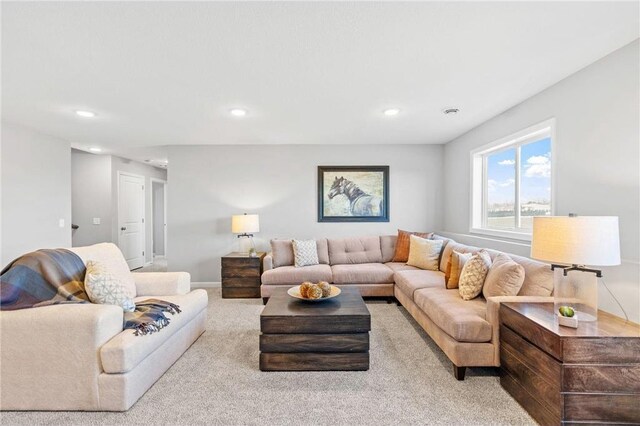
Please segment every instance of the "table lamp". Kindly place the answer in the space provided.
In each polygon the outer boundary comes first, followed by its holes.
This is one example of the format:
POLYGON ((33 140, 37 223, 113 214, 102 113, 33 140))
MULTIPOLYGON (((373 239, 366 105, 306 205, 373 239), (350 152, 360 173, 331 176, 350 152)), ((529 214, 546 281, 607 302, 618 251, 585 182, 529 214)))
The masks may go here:
POLYGON ((238 239, 246 237, 250 242, 251 247, 246 253, 252 256, 256 255, 255 245, 253 239, 253 233, 257 233, 260 229, 259 224, 259 215, 255 214, 249 214, 245 213, 242 215, 232 215, 232 233, 237 234, 238 239))
POLYGON ((538 260, 549 262, 554 273, 554 300, 556 314, 561 306, 568 306, 572 308, 578 321, 597 321, 598 301, 598 278, 602 277, 602 271, 586 266, 608 266, 620 264, 620 251, 618 217, 612 216, 579 216, 571 214, 567 216, 542 216, 533 218, 533 230, 531 246, 531 257, 538 260))

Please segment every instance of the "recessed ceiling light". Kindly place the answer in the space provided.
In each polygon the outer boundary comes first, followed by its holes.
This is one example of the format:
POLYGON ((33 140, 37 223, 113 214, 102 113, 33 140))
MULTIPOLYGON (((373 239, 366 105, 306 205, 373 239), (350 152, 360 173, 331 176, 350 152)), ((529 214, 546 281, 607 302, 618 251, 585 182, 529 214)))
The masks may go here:
POLYGON ((100 148, 96 147, 93 147, 89 148, 89 151, 94 152, 100 152, 103 150, 100 148))
POLYGON ((76 110, 75 112, 78 116, 86 118, 92 118, 96 116, 96 113, 92 112, 93 111, 80 110, 76 110))
POLYGON ((384 115, 389 116, 394 116, 399 114, 400 110, 399 108, 388 108, 390 109, 385 109, 383 112, 384 115))
POLYGON ((241 117, 245 116, 247 114, 247 110, 239 108, 235 108, 230 110, 230 114, 234 116, 241 117))
POLYGON ((450 114, 454 115, 458 113, 459 111, 459 109, 457 108, 446 108, 448 109, 444 109, 443 112, 446 115, 450 115, 450 114))

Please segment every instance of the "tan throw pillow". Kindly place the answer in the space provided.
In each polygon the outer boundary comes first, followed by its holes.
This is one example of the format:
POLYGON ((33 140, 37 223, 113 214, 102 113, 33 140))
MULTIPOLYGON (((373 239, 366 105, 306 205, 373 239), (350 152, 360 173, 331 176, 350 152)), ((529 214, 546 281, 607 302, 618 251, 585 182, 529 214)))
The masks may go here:
POLYGON ((398 229, 398 235, 396 243, 395 253, 392 262, 401 262, 406 263, 409 255, 410 237, 412 235, 427 239, 432 237, 433 233, 422 233, 405 231, 398 229))
POLYGON ((128 297, 126 293, 125 284, 116 275, 112 274, 107 270, 106 265, 100 262, 90 260, 87 263, 85 277, 85 290, 89 298, 92 303, 116 305, 122 307, 125 312, 132 312, 136 309, 132 298, 128 297))
POLYGON ((273 266, 275 268, 285 266, 290 266, 294 265, 294 256, 292 242, 291 240, 281 240, 273 239, 270 241, 273 266))
POLYGON ((507 255, 503 253, 499 253, 494 259, 492 264, 488 272, 483 289, 483 296, 486 298, 496 296, 516 296, 520 290, 523 284, 525 276, 525 271, 523 266, 515 262, 507 255))
POLYGON ((453 289, 458 288, 459 281, 462 270, 467 261, 472 257, 472 253, 460 253, 454 250, 451 255, 451 259, 448 265, 449 271, 449 276, 446 282, 446 289, 453 289))
POLYGON ((415 235, 410 235, 410 246, 407 265, 413 266, 427 270, 438 270, 439 265, 438 261, 441 249, 442 249, 443 241, 439 240, 432 240, 419 237, 415 235))
POLYGON ((483 285, 491 264, 491 259, 488 253, 484 250, 480 250, 467 261, 462 269, 459 281, 459 293, 463 300, 471 300, 478 296, 482 291, 483 285))

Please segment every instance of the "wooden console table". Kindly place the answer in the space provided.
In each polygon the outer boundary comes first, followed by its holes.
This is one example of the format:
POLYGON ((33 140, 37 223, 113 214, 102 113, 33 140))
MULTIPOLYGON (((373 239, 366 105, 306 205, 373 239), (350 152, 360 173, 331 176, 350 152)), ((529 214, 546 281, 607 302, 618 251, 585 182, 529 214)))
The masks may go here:
POLYGON ((553 303, 505 303, 500 306, 500 337, 501 385, 541 424, 595 423, 640 424, 640 325, 619 318, 599 310, 598 321, 580 323, 577 329, 562 327, 556 323, 553 303))

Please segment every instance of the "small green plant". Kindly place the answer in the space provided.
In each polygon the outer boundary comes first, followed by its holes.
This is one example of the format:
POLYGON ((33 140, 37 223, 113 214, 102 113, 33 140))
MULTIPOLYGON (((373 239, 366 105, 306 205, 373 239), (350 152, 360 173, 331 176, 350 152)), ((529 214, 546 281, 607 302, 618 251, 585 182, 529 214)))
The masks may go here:
POLYGON ((560 316, 561 315, 565 317, 573 317, 575 314, 574 309, 568 306, 561 306, 559 309, 560 316))

